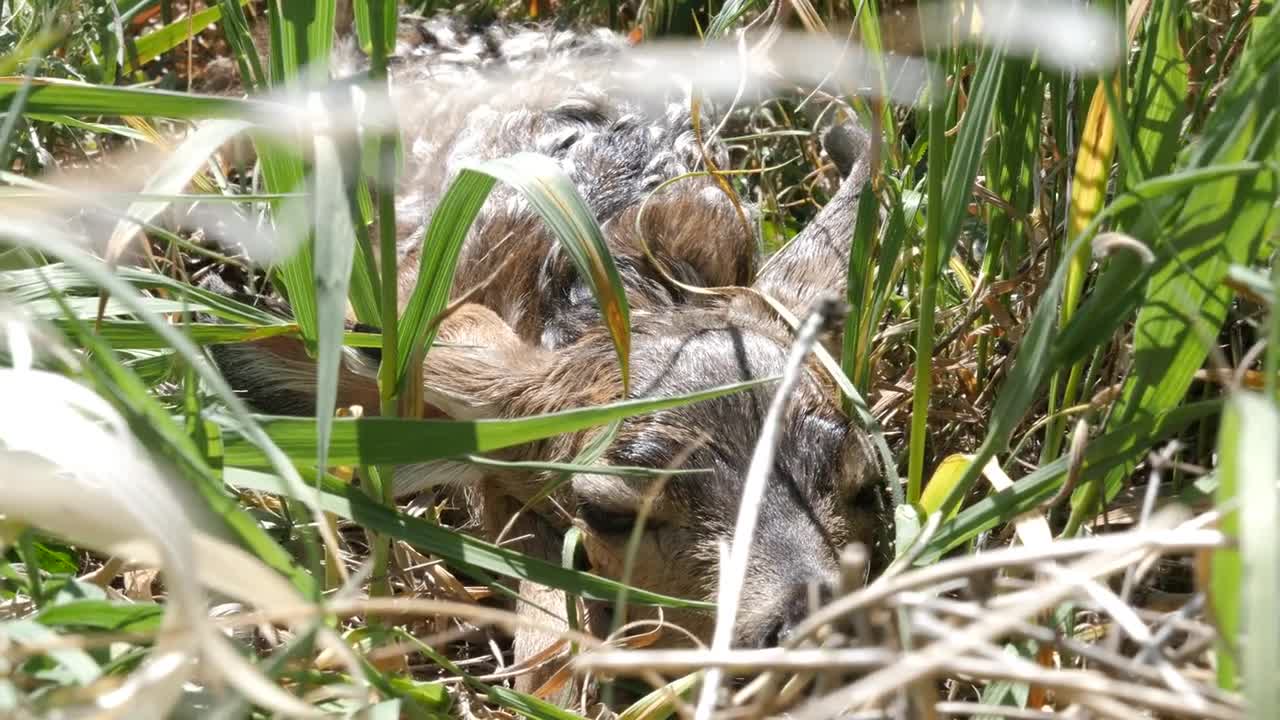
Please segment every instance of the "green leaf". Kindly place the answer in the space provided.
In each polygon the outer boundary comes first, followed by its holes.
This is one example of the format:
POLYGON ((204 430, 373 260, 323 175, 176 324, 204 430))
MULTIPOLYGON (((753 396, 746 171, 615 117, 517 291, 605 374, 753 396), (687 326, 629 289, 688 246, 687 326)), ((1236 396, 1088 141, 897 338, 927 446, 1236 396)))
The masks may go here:
POLYGON ((124 603, 101 600, 77 600, 46 607, 34 618, 40 623, 48 627, 71 628, 87 628, 115 632, 132 632, 143 633, 156 631, 160 626, 164 611, 163 606, 153 603, 124 603))
MULTIPOLYGON (((1169 239, 1153 248, 1164 262, 1150 279, 1134 329, 1133 364, 1109 420, 1111 427, 1166 410, 1180 402, 1217 338, 1233 294, 1224 280, 1231 265, 1249 263, 1276 221, 1277 180, 1273 171, 1250 175, 1228 176, 1194 187, 1183 206, 1160 231, 1169 239)), ((1280 111, 1270 99, 1280 93, 1280 74, 1273 71, 1280 59, 1280 15, 1272 15, 1266 25, 1274 42, 1251 44, 1214 111, 1202 141, 1193 148, 1188 160, 1194 167, 1250 161, 1275 163, 1280 160, 1280 111)), ((1122 467, 1110 473, 1102 484, 1089 484, 1074 493, 1068 530, 1076 529, 1119 492, 1130 468, 1122 467)))
POLYGON ((599 304, 604 322, 611 334, 622 375, 624 391, 629 387, 629 361, 630 339, 629 308, 621 280, 598 224, 571 181, 550 158, 530 153, 521 153, 511 157, 486 162, 464 169, 447 192, 434 213, 423 244, 424 250, 420 272, 403 318, 403 336, 410 339, 399 347, 400 383, 406 374, 409 359, 414 352, 433 340, 435 329, 428 324, 443 310, 451 287, 458 254, 466 234, 497 179, 518 190, 545 221, 574 262, 580 274, 588 280, 599 304))
POLYGON ((1233 691, 1237 683, 1237 658, 1243 661, 1240 676, 1252 718, 1268 718, 1274 708, 1280 707, 1280 687, 1273 676, 1280 665, 1280 615, 1276 604, 1280 594, 1280 557, 1276 556, 1280 535, 1280 411, 1275 401, 1253 393, 1238 392, 1230 398, 1225 408, 1218 441, 1220 484, 1217 493, 1218 504, 1223 510, 1222 531, 1239 544, 1213 552, 1209 604, 1221 637, 1218 665, 1219 685, 1233 691))
MULTIPOLYGON (((1189 76, 1189 66, 1182 54, 1178 39, 1178 24, 1183 5, 1181 0, 1162 0, 1153 10, 1152 26, 1156 35, 1143 44, 1134 77, 1132 110, 1135 116, 1132 124, 1136 135, 1134 145, 1144 177, 1164 174, 1172 168, 1180 145, 1182 121, 1186 118, 1189 76)), ((1143 178, 1131 177, 1127 181, 1132 185, 1143 178)))
MULTIPOLYGON (((222 16, 222 8, 216 5, 182 18, 149 33, 133 41, 134 52, 125 54, 125 63, 122 70, 125 74, 131 73, 139 67, 157 58, 220 20, 222 16)), ((238 0, 241 5, 248 4, 248 0, 238 0)))
MULTIPOLYGON (((78 648, 59 648, 55 646, 46 653, 70 673, 71 677, 81 686, 87 686, 96 681, 103 675, 99 666, 87 652, 78 648)), ((59 640, 58 636, 49 628, 33 620, 11 620, 0 624, 0 635, 18 645, 29 645, 55 643, 59 640)))
MULTIPOLYGON (((775 377, 722 386, 704 391, 673 397, 624 401, 611 404, 514 419, 465 421, 404 419, 379 417, 357 418, 338 418, 334 422, 329 461, 332 465, 403 465, 468 454, 486 452, 593 427, 623 418, 719 397, 773 382, 775 377)), ((299 418, 259 416, 258 420, 266 433, 294 462, 309 462, 317 455, 315 420, 299 418)), ((229 428, 224 435, 226 465, 246 467, 262 467, 266 463, 262 452, 235 429, 229 428)))
MULTIPOLYGON (((158 90, 93 85, 81 82, 48 78, 34 79, 24 107, 24 113, 51 113, 75 116, 89 115, 166 117, 184 119, 275 117, 287 112, 287 108, 263 101, 199 95, 158 90)), ((13 103, 23 84, 23 78, 0 78, 0 108, 6 109, 13 103)))
POLYGON ((317 309, 317 329, 318 349, 316 398, 317 468, 327 468, 328 442, 335 411, 347 306, 347 293, 351 276, 355 235, 349 212, 344 180, 348 170, 354 170, 357 164, 348 152, 344 159, 336 143, 329 137, 318 135, 314 138, 315 186, 315 290, 317 309))

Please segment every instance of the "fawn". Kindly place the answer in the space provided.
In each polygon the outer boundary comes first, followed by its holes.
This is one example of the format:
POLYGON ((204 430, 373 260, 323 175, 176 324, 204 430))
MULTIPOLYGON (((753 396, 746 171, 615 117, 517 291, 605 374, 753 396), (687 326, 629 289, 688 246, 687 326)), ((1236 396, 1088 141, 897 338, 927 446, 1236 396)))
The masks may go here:
MULTIPOLYGON (((843 294, 858 195, 868 177, 867 134, 851 123, 828 129, 822 143, 846 179, 832 199, 798 236, 761 268, 756 233, 745 209, 705 174, 662 185, 682 174, 728 163, 728 149, 715 137, 698 138, 688 102, 632 101, 611 66, 626 60, 624 42, 607 32, 584 33, 503 26, 472 32, 454 20, 403 20, 392 71, 392 88, 406 151, 406 168, 396 195, 402 302, 414 283, 426 223, 461 162, 497 158, 519 151, 539 152, 558 161, 599 221, 624 283, 632 310, 631 397, 661 397, 780 374, 792 339, 790 329, 756 293, 768 294, 799 315, 821 297, 843 294), (694 293, 685 286, 739 288, 740 292, 694 293), (494 80, 493 69, 513 73, 516 81, 494 80)), ((444 320, 424 366, 424 414, 462 419, 516 417, 615 401, 623 392, 614 351, 589 289, 540 217, 514 191, 497 186, 463 244, 452 293, 466 301, 444 320)), ((619 580, 639 505, 653 494, 630 583, 669 595, 714 600, 720 543, 731 538, 744 475, 774 389, 764 387, 626 420, 598 463, 659 469, 698 468, 708 472, 651 479, 581 472, 521 517, 508 536, 527 536, 517 549, 557 560, 564 532, 573 523, 583 529, 591 571, 619 580)), ((775 645, 809 612, 810 585, 833 582, 839 549, 853 540, 869 541, 882 522, 867 490, 877 472, 865 435, 843 411, 834 385, 815 363, 791 399, 759 523, 735 634, 736 646, 775 645)), ((229 379, 261 411, 282 414, 311 412, 315 367, 298 345, 277 340, 215 347, 213 355, 229 379)), ((402 496, 445 483, 468 488, 484 533, 493 539, 548 480, 549 475, 445 461, 398 469, 396 484, 402 496)), ((354 354, 341 376, 339 401, 375 411, 378 395, 368 359, 354 354)), ((585 432, 533 443, 495 454, 509 460, 570 460, 595 435, 585 432)), ((663 618, 705 640, 713 619, 706 613, 668 610, 663 618)), ((516 661, 537 655, 550 639, 521 633, 515 641, 516 661)), ((520 591, 545 608, 565 608, 557 593, 525 583, 520 591)), ((542 677, 530 675, 516 685, 530 690, 542 677)))

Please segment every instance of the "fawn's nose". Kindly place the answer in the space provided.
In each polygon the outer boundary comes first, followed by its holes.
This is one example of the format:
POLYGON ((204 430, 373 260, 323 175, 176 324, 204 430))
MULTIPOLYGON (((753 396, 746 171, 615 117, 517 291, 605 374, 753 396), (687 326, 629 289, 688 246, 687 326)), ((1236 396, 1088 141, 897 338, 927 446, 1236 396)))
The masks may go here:
POLYGON ((834 595, 833 583, 826 581, 814 581, 807 583, 794 584, 788 587, 767 632, 761 638, 761 647, 776 647, 791 637, 796 629, 814 610, 830 602, 834 595))

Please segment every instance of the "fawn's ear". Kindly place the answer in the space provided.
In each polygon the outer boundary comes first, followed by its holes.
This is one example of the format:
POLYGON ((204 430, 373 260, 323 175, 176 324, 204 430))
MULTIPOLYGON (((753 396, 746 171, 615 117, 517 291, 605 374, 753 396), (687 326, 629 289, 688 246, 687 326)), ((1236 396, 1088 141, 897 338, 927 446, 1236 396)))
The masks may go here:
POLYGON ((797 315, 803 315, 820 296, 828 295, 845 296, 849 255, 854 229, 859 196, 869 177, 871 137, 863 128, 851 122, 830 128, 822 137, 824 149, 845 177, 839 190, 811 222, 790 243, 771 258, 757 277, 754 288, 777 299, 797 315))

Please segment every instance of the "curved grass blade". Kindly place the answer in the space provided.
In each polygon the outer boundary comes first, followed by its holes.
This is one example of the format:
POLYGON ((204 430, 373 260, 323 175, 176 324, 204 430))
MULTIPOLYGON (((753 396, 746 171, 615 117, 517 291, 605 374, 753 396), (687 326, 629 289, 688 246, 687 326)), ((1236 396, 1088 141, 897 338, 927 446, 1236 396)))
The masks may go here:
MULTIPOLYGON (((137 289, 162 289, 176 300, 186 303, 191 307, 204 307, 211 314, 231 322, 249 325, 287 325, 287 321, 261 309, 145 269, 123 267, 115 270, 115 276, 137 289)), ((60 262, 35 268, 7 271, 0 274, 0 290, 17 300, 27 302, 49 297, 52 288, 66 293, 96 292, 98 287, 89 277, 72 266, 60 262)))
MULTIPOLYGON (((204 123, 190 136, 166 155, 164 163, 149 177, 141 192, 160 195, 181 192, 201 170, 214 152, 232 138, 249 128, 251 124, 242 120, 220 119, 204 123)), ((132 202, 125 212, 131 219, 119 221, 108 242, 105 260, 113 265, 143 225, 152 221, 169 207, 169 201, 150 199, 132 202)))
POLYGON ((444 309, 452 283, 458 253, 468 230, 497 179, 518 190, 545 221, 574 262, 580 274, 590 282, 618 356, 625 397, 629 384, 629 361, 630 339, 629 308, 618 272, 598 224, 571 181, 551 158, 531 153, 521 153, 514 156, 474 165, 463 170, 448 191, 433 215, 424 246, 421 270, 403 318, 403 336, 410 339, 399 347, 400 383, 404 381, 408 362, 413 353, 434 340, 434 328, 428 323, 444 309))
MULTIPOLYGON (((775 377, 722 386, 686 395, 662 398, 622 401, 611 404, 514 419, 465 421, 427 420, 376 417, 335 419, 329 456, 331 465, 404 465, 468 454, 487 452, 604 424, 619 419, 714 398, 775 382, 775 377)), ((256 416, 261 427, 280 449, 296 462, 310 462, 316 454, 316 428, 313 420, 300 418, 256 416)), ((237 427, 224 432, 224 463, 229 466, 264 467, 268 461, 262 450, 237 427)))
MULTIPOLYGON (((435 331, 432 321, 445 308, 453 282, 457 258, 471 225, 495 183, 495 178, 470 170, 463 170, 446 191, 432 215, 422 246, 422 256, 415 284, 398 324, 401 341, 398 346, 396 390, 402 391, 409 369, 411 357, 416 349, 427 347, 434 341, 435 331)), ((384 276, 384 283, 392 280, 384 276)))

